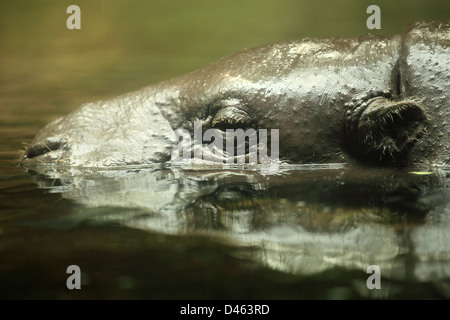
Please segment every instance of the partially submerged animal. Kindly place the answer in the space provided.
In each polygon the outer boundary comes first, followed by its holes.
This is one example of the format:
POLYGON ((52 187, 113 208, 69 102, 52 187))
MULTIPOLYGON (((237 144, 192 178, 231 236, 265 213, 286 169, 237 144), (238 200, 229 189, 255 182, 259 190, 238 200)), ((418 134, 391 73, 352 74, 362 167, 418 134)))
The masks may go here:
POLYGON ((199 70, 109 100, 85 104, 71 113, 49 124, 39 132, 24 154, 22 164, 40 163, 92 167, 117 166, 168 162, 179 142, 174 132, 177 128, 194 132, 194 122, 201 123, 203 131, 214 128, 224 132, 228 129, 279 129, 279 159, 289 163, 337 163, 352 162, 355 158, 366 163, 407 165, 415 163, 450 164, 450 34, 449 21, 441 22, 419 22, 412 25, 401 35, 382 37, 368 35, 355 39, 336 38, 328 39, 307 39, 269 45, 246 50, 224 58, 199 70))

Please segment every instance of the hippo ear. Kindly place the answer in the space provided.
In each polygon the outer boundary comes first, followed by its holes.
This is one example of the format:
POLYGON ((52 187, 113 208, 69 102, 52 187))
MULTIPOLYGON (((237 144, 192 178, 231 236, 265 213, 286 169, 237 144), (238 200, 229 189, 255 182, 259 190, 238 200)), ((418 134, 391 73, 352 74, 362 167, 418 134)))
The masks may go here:
POLYGON ((391 100, 385 97, 377 97, 369 100, 365 103, 366 107, 362 110, 360 109, 357 123, 354 123, 353 140, 359 153, 366 161, 381 162, 403 162, 407 157, 410 148, 421 136, 425 131, 428 119, 425 111, 421 106, 421 101, 417 99, 391 100))

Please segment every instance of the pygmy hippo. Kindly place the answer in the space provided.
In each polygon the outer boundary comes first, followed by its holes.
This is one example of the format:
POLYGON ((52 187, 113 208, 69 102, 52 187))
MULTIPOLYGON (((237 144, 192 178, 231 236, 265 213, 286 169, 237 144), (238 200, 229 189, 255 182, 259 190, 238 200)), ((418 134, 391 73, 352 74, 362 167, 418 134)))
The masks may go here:
MULTIPOLYGON (((69 114, 52 122, 40 131, 24 153, 22 164, 42 163, 52 165, 95 167, 116 166, 170 162, 181 138, 175 134, 177 128, 193 133, 200 123, 203 134, 209 129, 216 129, 225 134, 227 130, 269 129, 268 142, 277 139, 279 160, 288 163, 346 163, 359 162, 377 165, 396 165, 403 166, 419 163, 450 165, 450 21, 440 22, 417 22, 407 28, 403 34, 384 37, 368 35, 357 38, 306 39, 268 45, 242 51, 196 71, 109 100, 85 104, 69 114)), ((216 152, 217 159, 225 159, 225 153, 216 152)), ((247 143, 247 152, 255 152, 247 143)))

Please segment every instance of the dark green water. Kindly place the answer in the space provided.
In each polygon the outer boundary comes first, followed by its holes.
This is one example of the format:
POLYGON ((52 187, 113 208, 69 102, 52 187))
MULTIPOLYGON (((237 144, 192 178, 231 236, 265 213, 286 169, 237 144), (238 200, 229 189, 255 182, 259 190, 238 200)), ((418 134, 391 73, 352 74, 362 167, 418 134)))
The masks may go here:
MULTIPOLYGON (((301 37, 354 36, 367 33, 365 8, 374 2, 357 1, 338 4, 334 1, 148 1, 74 1, 82 10, 82 30, 70 31, 66 27, 68 1, 9 1, 0 2, 0 298, 36 299, 40 298, 63 299, 332 299, 385 298, 448 299, 450 295, 450 199, 448 168, 414 168, 401 171, 346 168, 342 166, 285 168, 280 175, 268 177, 253 169, 216 170, 201 168, 148 167, 118 170, 26 171, 17 165, 21 150, 46 123, 72 110, 82 103, 115 96, 194 69, 247 47, 301 37), (78 265, 82 272, 82 290, 67 290, 68 265, 78 265), (366 285, 368 265, 379 265, 381 272, 381 290, 369 290, 366 285), (431 174, 419 175, 409 172, 430 170, 431 174)), ((399 33, 412 21, 423 19, 448 20, 449 6, 445 1, 398 1, 394 4, 380 1, 382 12, 382 29, 377 34, 399 33)))

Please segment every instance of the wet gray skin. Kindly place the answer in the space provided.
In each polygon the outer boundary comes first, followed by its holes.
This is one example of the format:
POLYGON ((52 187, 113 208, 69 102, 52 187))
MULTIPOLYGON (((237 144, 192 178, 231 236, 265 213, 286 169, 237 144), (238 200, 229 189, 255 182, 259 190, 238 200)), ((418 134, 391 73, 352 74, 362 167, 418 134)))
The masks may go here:
POLYGON ((168 162, 176 142, 174 129, 185 128, 192 132, 194 120, 202 121, 204 130, 214 127, 219 129, 252 128, 279 129, 279 151, 281 160, 290 163, 348 163, 357 160, 367 163, 398 164, 405 165, 415 163, 450 164, 449 80, 450 58, 450 26, 448 22, 420 22, 411 26, 401 35, 385 37, 365 36, 355 39, 307 39, 269 45, 251 49, 235 54, 197 71, 126 94, 110 100, 84 104, 80 108, 48 125, 38 133, 24 154, 23 165, 46 164, 92 167, 114 166, 168 162))

